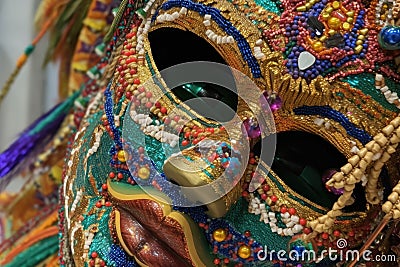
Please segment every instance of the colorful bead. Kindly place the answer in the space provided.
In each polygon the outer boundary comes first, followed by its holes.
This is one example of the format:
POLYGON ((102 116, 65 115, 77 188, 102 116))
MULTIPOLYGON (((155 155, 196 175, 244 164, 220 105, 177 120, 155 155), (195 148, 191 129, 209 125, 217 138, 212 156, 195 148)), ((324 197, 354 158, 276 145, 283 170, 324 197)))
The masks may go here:
POLYGON ((214 240, 218 242, 221 242, 225 240, 227 236, 227 231, 224 229, 220 228, 216 230, 215 230, 212 235, 214 240))
POLYGON ((239 247, 238 252, 238 256, 243 259, 246 259, 250 257, 252 252, 250 247, 246 245, 243 245, 239 247))

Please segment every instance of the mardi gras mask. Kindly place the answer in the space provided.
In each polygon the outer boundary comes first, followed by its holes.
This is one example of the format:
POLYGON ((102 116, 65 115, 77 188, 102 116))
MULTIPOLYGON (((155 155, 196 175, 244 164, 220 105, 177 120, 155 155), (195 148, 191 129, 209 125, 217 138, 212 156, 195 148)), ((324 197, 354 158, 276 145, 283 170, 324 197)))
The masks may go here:
POLYGON ((400 127, 396 52, 387 52, 398 48, 398 28, 392 20, 397 20, 397 3, 354 1, 157 1, 142 2, 122 1, 113 23, 114 34, 104 52, 102 62, 89 71, 93 77, 74 97, 87 107, 72 119, 79 126, 70 144, 60 192, 60 257, 63 266, 258 266, 332 266, 339 262, 351 262, 356 259, 344 258, 343 253, 354 250, 361 254, 367 250, 374 256, 389 251, 389 237, 394 224, 391 220, 400 218, 397 145, 400 140, 400 127), (299 256, 305 251, 313 251, 318 256, 305 259, 299 256), (329 258, 328 249, 335 249, 342 257, 329 258), (384 27, 386 18, 392 25, 384 27))

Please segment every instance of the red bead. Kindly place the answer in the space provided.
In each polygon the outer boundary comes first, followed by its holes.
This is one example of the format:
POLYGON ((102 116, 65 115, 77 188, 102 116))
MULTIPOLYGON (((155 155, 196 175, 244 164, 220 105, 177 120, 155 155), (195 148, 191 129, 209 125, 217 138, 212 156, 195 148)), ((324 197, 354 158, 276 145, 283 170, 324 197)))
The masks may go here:
POLYGON ((136 35, 136 32, 131 32, 127 34, 126 37, 128 39, 130 39, 136 35))
POLYGON ((180 116, 176 115, 176 117, 175 115, 173 119, 176 123, 177 122, 180 120, 180 116))
POLYGON ((171 123, 171 119, 169 117, 165 117, 164 122, 164 124, 169 125, 171 123))
POLYGON ((142 86, 137 89, 140 93, 141 93, 145 92, 145 88, 142 86))
POLYGON ((306 235, 307 234, 311 233, 311 229, 306 227, 306 228, 303 229, 303 231, 306 235))
POLYGON ((97 258, 98 255, 97 252, 92 252, 91 255, 92 258, 97 258))
POLYGON ((220 263, 220 259, 219 258, 215 258, 214 260, 214 264, 217 265, 221 264, 220 263))
POLYGON ((137 85, 140 84, 140 80, 137 78, 136 79, 135 78, 133 82, 135 82, 133 83, 137 85))
POLYGON ((166 114, 167 113, 167 109, 165 107, 161 107, 160 110, 160 111, 162 114, 166 114))
POLYGON ((249 159, 249 164, 254 165, 256 162, 255 157, 254 159, 253 157, 249 159))
POLYGON ((207 131, 211 133, 214 133, 214 128, 207 128, 207 131))
POLYGON ((333 233, 333 234, 335 237, 339 237, 340 235, 340 231, 339 230, 335 230, 333 233))
POLYGON ((354 237, 355 235, 354 231, 351 231, 347 234, 351 237, 354 237))
POLYGON ((122 173, 118 173, 117 176, 118 179, 122 179, 123 178, 123 174, 122 173))
POLYGON ((131 69, 130 72, 131 75, 135 75, 137 72, 137 70, 135 69, 131 69))
POLYGON ((243 191, 242 194, 243 197, 247 197, 248 196, 248 192, 247 191, 243 191))
POLYGON ((99 208, 103 207, 102 206, 102 203, 100 201, 96 203, 96 207, 99 208))
POLYGON ((143 148, 142 146, 138 148, 138 152, 141 154, 145 153, 144 152, 144 146, 143 148))
POLYGON ((111 206, 111 202, 107 201, 106 203, 105 201, 105 206, 110 207, 111 206))
POLYGON ((94 260, 90 260, 89 263, 90 266, 95 266, 95 261, 94 260))
POLYGON ((106 265, 105 261, 101 260, 100 259, 100 263, 99 261, 101 267, 107 266, 106 265))
POLYGON ((278 198, 276 197, 278 196, 272 195, 270 198, 272 202, 277 202, 278 198))
POLYGON ((289 212, 290 215, 295 215, 296 213, 296 209, 294 208, 289 208, 288 212, 289 212))
POLYGON ((264 186, 263 184, 263 188, 264 192, 268 192, 270 189, 269 185, 265 184, 264 186))
POLYGON ((133 95, 132 96, 132 92, 128 91, 125 93, 127 99, 131 100, 133 95))
POLYGON ((327 233, 322 233, 321 237, 326 240, 327 239, 329 238, 329 234, 327 233))
MULTIPOLYGON (((267 195, 263 193, 262 195, 261 193, 261 197, 264 201, 265 200, 267 199, 267 195)), ((272 200, 272 199, 271 198, 271 200, 272 200)))
POLYGON ((146 108, 150 109, 153 105, 151 102, 147 102, 145 105, 146 108))
POLYGON ((187 131, 189 132, 185 132, 184 136, 187 140, 191 135, 191 132, 187 131))
POLYGON ((152 93, 150 92, 146 92, 146 96, 147 98, 151 98, 152 97, 152 93))
POLYGON ((103 184, 102 187, 103 190, 107 190, 108 188, 107 184, 103 184))
POLYGON ((281 207, 280 213, 281 212, 283 214, 287 212, 287 208, 285 206, 281 207))
POLYGON ((247 230, 247 231, 244 232, 244 234, 246 237, 250 237, 251 236, 251 232, 247 230))
POLYGON ((182 146, 186 146, 190 143, 186 140, 183 140, 182 142, 182 146))
POLYGON ((156 107, 159 108, 161 107, 161 103, 157 101, 155 104, 156 107))
POLYGON ((302 218, 301 217, 299 221, 300 225, 305 226, 307 222, 306 219, 302 218))
POLYGON ((109 176, 111 179, 115 178, 115 173, 114 172, 110 172, 109 175, 109 176))
POLYGON ((136 57, 130 57, 125 61, 126 63, 127 64, 131 64, 129 63, 137 62, 137 61, 136 57))
POLYGON ((196 145, 199 141, 198 139, 194 139, 192 142, 192 144, 196 145))

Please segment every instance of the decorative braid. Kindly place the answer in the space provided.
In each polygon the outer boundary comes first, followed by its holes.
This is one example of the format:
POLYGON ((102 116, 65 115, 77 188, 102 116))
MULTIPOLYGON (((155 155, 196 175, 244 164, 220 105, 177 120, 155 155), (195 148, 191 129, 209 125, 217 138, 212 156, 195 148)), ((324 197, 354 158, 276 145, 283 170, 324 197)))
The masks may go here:
MULTIPOLYGON (((400 115, 390 122, 390 124, 383 128, 381 132, 375 136, 373 140, 366 144, 357 154, 348 159, 348 163, 341 167, 340 172, 335 173, 327 183, 328 186, 332 186, 338 189, 343 188, 344 192, 334 204, 331 211, 315 220, 310 222, 310 226, 314 231, 307 236, 307 239, 314 238, 319 233, 325 232, 330 230, 334 224, 336 217, 340 216, 344 207, 352 203, 352 194, 356 183, 360 182, 365 172, 368 179, 366 187, 366 197, 368 202, 372 204, 379 204, 378 189, 378 179, 381 172, 382 168, 396 150, 397 146, 400 141, 400 115)), ((382 206, 383 212, 392 214, 393 217, 400 218, 400 202, 398 202, 400 191, 400 183, 393 189, 394 191, 389 197, 387 202, 382 206)))

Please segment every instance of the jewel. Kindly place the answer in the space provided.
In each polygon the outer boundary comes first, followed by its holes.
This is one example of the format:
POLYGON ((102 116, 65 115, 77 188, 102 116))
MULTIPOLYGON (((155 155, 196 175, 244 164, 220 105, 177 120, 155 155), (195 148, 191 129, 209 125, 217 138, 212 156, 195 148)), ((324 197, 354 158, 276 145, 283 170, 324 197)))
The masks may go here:
POLYGON ((326 47, 330 48, 335 47, 339 47, 343 45, 345 41, 343 36, 339 33, 335 33, 327 39, 326 44, 325 42, 326 47))
POLYGON ((300 70, 304 70, 310 67, 315 63, 316 59, 312 54, 306 51, 304 51, 300 53, 298 60, 298 66, 300 70))
POLYGON ((251 249, 250 247, 246 245, 243 245, 239 247, 238 252, 239 257, 245 259, 249 258, 251 255, 251 249))
POLYGON ((247 118, 243 123, 247 132, 249 137, 252 138, 257 138, 261 136, 261 131, 259 126, 256 120, 252 118, 247 118))
POLYGON ((336 30, 340 29, 341 23, 341 22, 338 18, 334 17, 332 17, 328 19, 328 26, 332 29, 336 30))
POLYGON ((150 175, 150 172, 148 168, 146 167, 141 167, 138 172, 138 177, 142 179, 148 179, 150 175))
POLYGON ((325 28, 324 24, 319 21, 317 17, 313 16, 310 16, 307 21, 307 23, 314 31, 317 36, 321 36, 325 28))
POLYGON ((396 26, 387 26, 383 28, 382 29, 378 35, 378 40, 379 44, 383 49, 388 50, 395 50, 400 49, 400 27, 396 26))
POLYGON ((219 228, 220 229, 216 229, 213 233, 213 239, 218 242, 220 242, 224 241, 227 236, 227 231, 225 229, 219 228))
MULTIPOLYGON (((325 171, 323 175, 322 176, 322 180, 324 184, 329 180, 331 179, 333 175, 337 172, 335 169, 330 169, 326 171, 325 171)), ((337 189, 332 186, 333 187, 329 186, 326 185, 326 189, 330 192, 331 192, 336 195, 342 195, 344 191, 344 189, 343 188, 337 189)))
POLYGON ((273 112, 281 108, 282 105, 282 101, 280 97, 274 92, 273 91, 270 95, 267 91, 264 91, 262 95, 260 97, 261 106, 264 111, 267 112, 270 110, 273 112))

